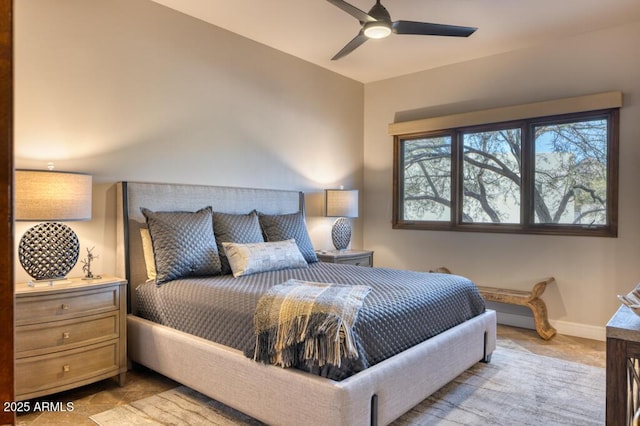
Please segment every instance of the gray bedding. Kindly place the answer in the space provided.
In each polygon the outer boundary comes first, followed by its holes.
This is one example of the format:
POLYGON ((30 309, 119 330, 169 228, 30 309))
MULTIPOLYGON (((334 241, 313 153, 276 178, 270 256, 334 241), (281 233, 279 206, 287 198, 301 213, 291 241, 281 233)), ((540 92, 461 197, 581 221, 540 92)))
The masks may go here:
POLYGON ((484 302, 473 283, 467 279, 454 275, 416 272, 382 268, 373 268, 317 262, 310 264, 308 268, 280 270, 235 278, 231 275, 198 278, 180 279, 157 286, 151 282, 137 287, 138 316, 242 351, 253 356, 253 318, 258 300, 269 288, 292 278, 299 280, 343 284, 357 284, 369 286, 372 290, 359 313, 354 329, 360 356, 355 360, 345 360, 340 368, 329 366, 311 369, 312 373, 336 380, 340 380, 407 349, 485 311, 484 302))

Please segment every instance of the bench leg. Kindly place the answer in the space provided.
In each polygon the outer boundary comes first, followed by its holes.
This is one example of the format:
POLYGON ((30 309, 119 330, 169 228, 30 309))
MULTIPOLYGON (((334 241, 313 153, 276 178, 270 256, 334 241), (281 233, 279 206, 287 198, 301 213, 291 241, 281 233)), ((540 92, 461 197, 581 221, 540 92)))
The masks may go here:
POLYGON ((533 313, 535 327, 537 332, 542 339, 548 340, 552 338, 556 333, 555 327, 552 327, 548 321, 548 317, 546 305, 542 299, 535 298, 527 302, 527 304, 533 313))

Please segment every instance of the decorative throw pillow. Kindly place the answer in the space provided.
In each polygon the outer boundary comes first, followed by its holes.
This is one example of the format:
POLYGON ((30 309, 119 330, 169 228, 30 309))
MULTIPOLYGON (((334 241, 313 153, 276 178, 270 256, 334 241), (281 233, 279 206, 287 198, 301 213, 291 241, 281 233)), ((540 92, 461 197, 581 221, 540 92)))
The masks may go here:
POLYGON ((223 274, 229 274, 232 272, 222 244, 224 242, 243 243, 241 244, 264 242, 264 240, 260 226, 257 213, 254 211, 248 214, 232 214, 213 212, 213 226, 215 237, 217 243, 223 274))
POLYGON ((154 212, 145 208, 140 209, 146 219, 153 246, 156 271, 156 284, 161 284, 165 282, 183 277, 213 275, 221 273, 221 266, 213 231, 211 206, 194 212, 154 212))
POLYGON ((262 230, 266 237, 266 241, 272 242, 290 239, 294 239, 305 260, 309 263, 317 262, 318 260, 309 236, 307 230, 303 213, 301 211, 296 213, 279 215, 271 215, 259 214, 259 218, 262 230))
POLYGON ((144 257, 147 274, 147 282, 155 281, 156 277, 155 260, 153 250, 153 246, 150 234, 148 228, 141 228, 140 231, 142 242, 143 253, 144 257))
POLYGON ((296 268, 307 268, 308 264, 301 254, 295 241, 291 239, 283 241, 241 244, 226 242, 222 243, 226 253, 234 277, 237 277, 262 272, 296 268))

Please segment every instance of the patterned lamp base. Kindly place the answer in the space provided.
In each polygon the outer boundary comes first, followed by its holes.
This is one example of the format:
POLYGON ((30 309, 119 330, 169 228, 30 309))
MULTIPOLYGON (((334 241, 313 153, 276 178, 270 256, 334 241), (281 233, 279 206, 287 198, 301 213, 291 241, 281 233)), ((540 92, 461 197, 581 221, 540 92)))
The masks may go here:
POLYGON ((27 273, 36 280, 56 280, 63 279, 75 265, 78 259, 79 251, 79 244, 77 236, 71 228, 61 223, 47 223, 38 224, 26 231, 20 241, 18 251, 19 261, 27 273))
POLYGON ((334 247, 338 250, 346 250, 349 244, 351 237, 352 230, 350 221, 347 218, 341 217, 334 222, 332 229, 332 239, 334 247))

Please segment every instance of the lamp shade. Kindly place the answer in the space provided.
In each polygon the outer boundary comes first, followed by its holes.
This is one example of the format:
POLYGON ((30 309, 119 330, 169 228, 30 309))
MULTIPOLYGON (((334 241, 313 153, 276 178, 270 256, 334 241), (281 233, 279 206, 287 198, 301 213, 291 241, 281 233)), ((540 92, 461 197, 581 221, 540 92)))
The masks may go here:
POLYGON ((354 218, 358 217, 358 190, 329 189, 325 190, 326 212, 326 216, 331 217, 349 217, 354 218))
POLYGON ((91 219, 92 177, 86 174, 67 172, 32 170, 15 170, 15 219, 19 221, 78 221, 91 219))

